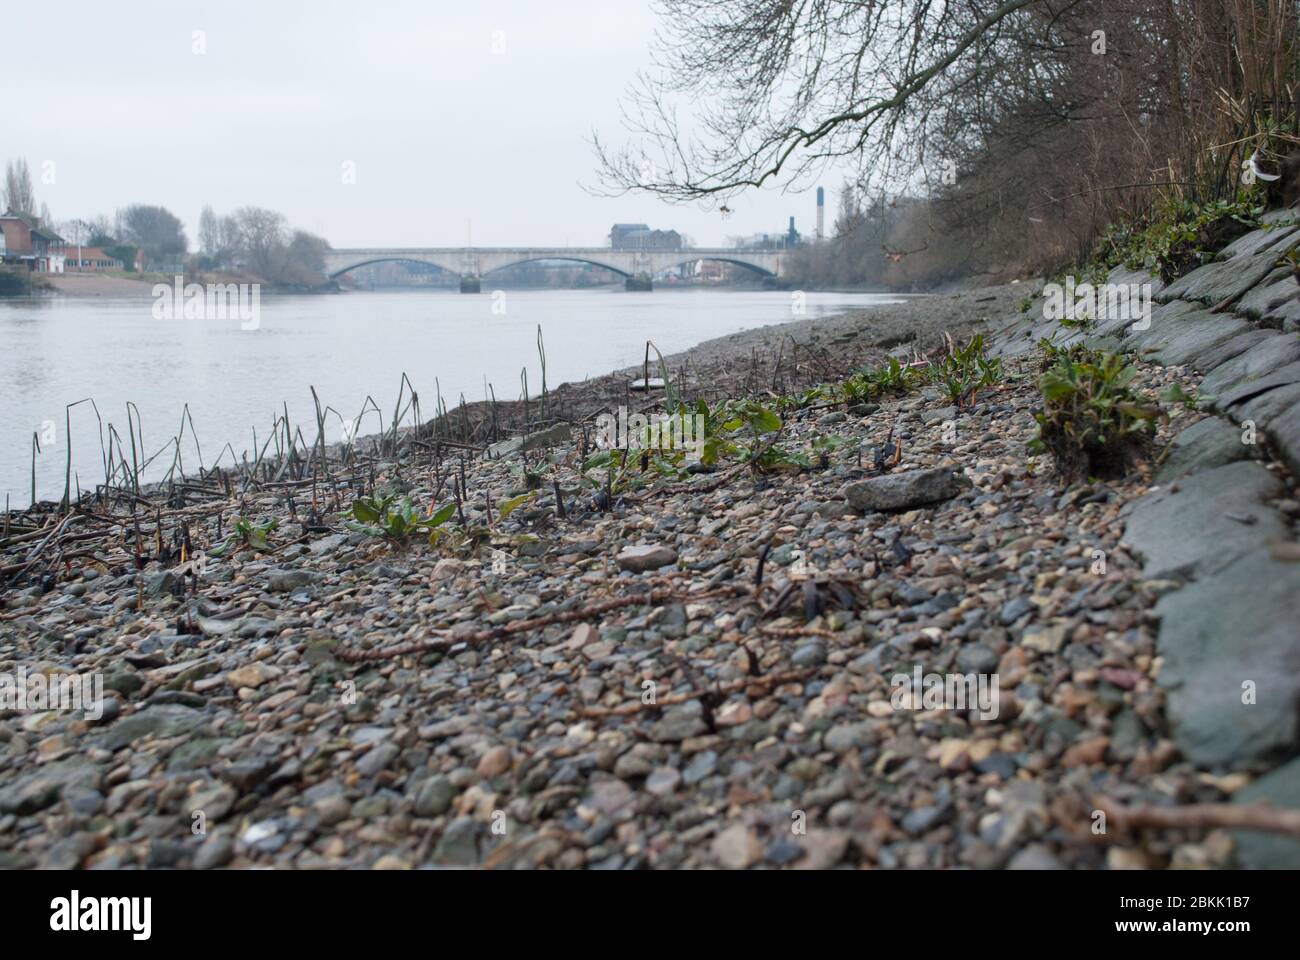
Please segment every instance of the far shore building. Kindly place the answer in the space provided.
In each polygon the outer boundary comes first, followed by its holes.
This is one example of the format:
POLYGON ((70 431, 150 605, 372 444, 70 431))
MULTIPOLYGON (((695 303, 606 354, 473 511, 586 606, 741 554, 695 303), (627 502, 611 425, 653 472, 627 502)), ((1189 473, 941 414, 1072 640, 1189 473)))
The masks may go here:
POLYGON ((120 271, 124 269, 124 265, 121 260, 113 257, 101 248, 86 246, 69 246, 66 251, 65 262, 65 272, 93 272, 120 271))
POLYGON ((0 215, 0 262, 7 264, 25 266, 29 271, 39 273, 63 273, 65 269, 66 241, 52 230, 34 225, 24 218, 13 214, 0 215))
POLYGON ((610 249, 619 250, 671 251, 680 251, 683 247, 683 242, 680 234, 674 230, 652 230, 645 224, 614 224, 610 233, 610 249))

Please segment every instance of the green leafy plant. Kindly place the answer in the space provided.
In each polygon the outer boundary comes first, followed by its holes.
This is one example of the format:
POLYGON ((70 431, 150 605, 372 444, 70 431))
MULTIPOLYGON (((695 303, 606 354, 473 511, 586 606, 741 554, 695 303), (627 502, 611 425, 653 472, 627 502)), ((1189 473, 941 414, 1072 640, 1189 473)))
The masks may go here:
POLYGON ((1048 338, 1041 338, 1037 344, 1040 354, 1040 372, 1044 372, 1052 367, 1063 357, 1077 361, 1084 359, 1090 355, 1090 351, 1080 342, 1064 348, 1048 338))
POLYGON ((1292 269, 1294 278, 1299 285, 1300 283, 1300 248, 1294 248, 1284 253, 1282 257, 1279 261, 1279 267, 1283 264, 1289 265, 1292 269))
POLYGON ((1132 389, 1131 382, 1138 371, 1117 354, 1099 350, 1057 351, 1054 362, 1038 379, 1043 398, 1043 409, 1034 415, 1039 427, 1037 436, 1030 443, 1030 451, 1052 453, 1058 474, 1072 480, 1123 476, 1133 461, 1147 450, 1159 410, 1132 389))
POLYGON ((517 509, 527 503, 534 501, 537 496, 536 490, 508 499, 500 503, 498 510, 498 519, 505 520, 517 509))
POLYGON ((255 524, 245 518, 236 518, 232 523, 232 532, 222 544, 207 551, 210 556, 222 556, 232 551, 247 548, 259 552, 270 551, 269 534, 278 528, 278 520, 273 518, 261 524, 255 524))
POLYGON ((760 473, 788 466, 799 466, 798 461, 773 441, 769 442, 766 438, 781 431, 784 423, 775 411, 755 399, 727 400, 705 416, 706 434, 702 457, 704 464, 713 464, 722 456, 738 458, 760 473))
POLYGON ((839 398, 849 405, 855 405, 873 400, 879 395, 878 387, 872 380, 860 373, 855 373, 847 378, 835 388, 839 398))
POLYGON ((853 442, 849 438, 837 436, 816 436, 811 443, 808 455, 802 458, 810 466, 814 464, 821 469, 825 469, 829 467, 835 452, 853 442))
MULTIPOLYGON (((723 401, 711 409, 703 400, 697 401, 694 410, 679 402, 676 416, 697 418, 690 445, 698 444, 699 465, 712 468, 723 462, 738 460, 760 473, 785 468, 808 468, 812 463, 804 456, 791 453, 776 443, 773 436, 783 430, 783 421, 775 408, 754 399, 723 401)), ((610 498, 645 485, 653 478, 687 479, 692 472, 687 457, 688 444, 668 448, 626 449, 602 449, 586 459, 578 472, 584 484, 610 498)), ((787 402, 798 402, 796 396, 787 402)))
POLYGON ((880 391, 887 394, 905 394, 920 385, 924 380, 922 374, 917 370, 909 366, 905 366, 896 358, 890 357, 885 365, 873 372, 872 376, 880 391))
POLYGON ((579 471, 581 480, 589 487, 613 497, 637 488, 645 484, 645 479, 637 475, 634 469, 638 461, 637 457, 622 449, 606 449, 597 452, 584 461, 579 471))
POLYGON ((827 383, 816 386, 800 393, 782 395, 776 399, 775 406, 778 411, 791 410, 800 410, 821 403, 836 402, 843 399, 851 399, 845 397, 839 385, 827 383))
POLYGON ((929 370, 932 381, 939 385, 948 399, 961 409, 973 403, 979 389, 993 385, 1002 379, 1001 359, 987 357, 983 335, 976 334, 961 348, 949 339, 947 352, 939 361, 931 363, 929 370))
POLYGON ((886 394, 897 395, 906 394, 924 382, 924 377, 918 370, 902 364, 897 358, 890 357, 883 366, 876 368, 865 366, 856 371, 840 385, 840 391, 847 402, 858 402, 874 399, 886 394))
POLYGON ((351 505, 351 516, 356 519, 344 521, 344 526, 354 531, 399 544, 417 533, 426 535, 430 544, 435 544, 445 536, 445 531, 439 529, 456 513, 455 503, 447 504, 426 516, 421 516, 417 507, 409 496, 398 497, 390 495, 379 497, 360 497, 351 505))
POLYGON ((1161 400, 1168 404, 1182 404, 1187 410, 1195 410, 1200 404, 1201 400, 1196 391, 1189 393, 1185 391, 1179 383, 1174 382, 1161 393, 1161 400))
POLYGON ((1180 199, 1167 198, 1147 217, 1124 221, 1111 226, 1102 236, 1098 250, 1099 261, 1106 267, 1124 266, 1130 269, 1146 269, 1169 284, 1203 263, 1206 257, 1247 232, 1264 226, 1259 219, 1264 209, 1259 191, 1242 191, 1236 198, 1199 204, 1180 199))

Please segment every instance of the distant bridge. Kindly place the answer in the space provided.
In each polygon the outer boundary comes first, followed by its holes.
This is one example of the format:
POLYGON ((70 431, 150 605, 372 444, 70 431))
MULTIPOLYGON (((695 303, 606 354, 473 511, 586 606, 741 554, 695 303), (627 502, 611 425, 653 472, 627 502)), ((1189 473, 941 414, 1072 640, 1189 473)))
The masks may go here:
POLYGON ((478 292, 483 275, 519 264, 541 260, 566 260, 596 265, 626 277, 628 289, 649 289, 652 277, 664 271, 699 260, 714 260, 739 265, 766 277, 781 277, 785 251, 740 250, 733 248, 691 248, 674 251, 621 250, 604 247, 582 248, 550 248, 528 247, 486 248, 379 248, 330 250, 325 256, 325 271, 331 279, 366 264, 390 261, 405 261, 429 264, 460 276, 462 292, 478 292))

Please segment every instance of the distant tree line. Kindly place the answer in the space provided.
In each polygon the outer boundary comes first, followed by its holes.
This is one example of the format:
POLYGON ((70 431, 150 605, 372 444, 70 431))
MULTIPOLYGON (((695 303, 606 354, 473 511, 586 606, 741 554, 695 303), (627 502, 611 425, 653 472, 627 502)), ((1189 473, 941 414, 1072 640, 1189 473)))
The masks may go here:
POLYGON ((197 261, 201 268, 254 274, 266 282, 289 285, 314 285, 320 283, 324 269, 324 256, 330 246, 324 239, 303 230, 291 228, 283 214, 253 206, 244 206, 225 216, 217 216, 210 206, 205 206, 200 217, 198 239, 201 254, 197 261))
POLYGON ((857 185, 846 182, 840 190, 838 212, 825 242, 806 242, 792 249, 786 259, 786 278, 794 285, 813 289, 835 287, 884 287, 897 290, 921 290, 987 272, 998 277, 1011 266, 990 261, 989 252, 970 244, 966 235, 943 222, 947 211, 941 201, 908 195, 863 197, 857 185))
MULTIPOLYGON (((308 286, 321 284, 328 242, 308 232, 291 228, 283 214, 251 205, 220 218, 206 205, 200 218, 198 234, 199 254, 191 260, 196 268, 254 275, 267 283, 308 286)), ((55 223, 46 204, 38 206, 28 163, 21 158, 7 162, 0 190, 0 212, 21 216, 33 224, 56 231, 69 243, 100 248, 132 270, 139 250, 147 265, 181 265, 186 259, 190 242, 182 221, 162 205, 132 204, 116 211, 112 216, 105 214, 55 223)))

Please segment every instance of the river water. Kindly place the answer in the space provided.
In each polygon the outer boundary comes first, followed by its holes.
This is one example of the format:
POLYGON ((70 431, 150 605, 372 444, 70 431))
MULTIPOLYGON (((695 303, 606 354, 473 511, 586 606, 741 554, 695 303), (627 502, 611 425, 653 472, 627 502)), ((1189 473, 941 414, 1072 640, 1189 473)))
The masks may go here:
MULTIPOLYGON (((207 467, 229 443, 236 455, 253 454, 253 429, 262 443, 287 402, 290 419, 311 443, 316 433, 311 387, 344 418, 355 419, 369 393, 390 418, 404 371, 419 392, 423 417, 433 416, 437 388, 449 406, 484 399, 487 381, 500 401, 520 398, 522 368, 527 368, 530 394, 539 393, 541 381, 536 328, 542 327, 549 387, 641 363, 648 338, 666 355, 719 336, 795 319, 791 293, 778 291, 666 290, 635 294, 618 289, 490 292, 477 295, 446 291, 355 292, 334 296, 262 297, 256 330, 236 319, 155 319, 152 299, 56 298, 0 301, 0 506, 6 494, 13 508, 30 503, 32 436, 42 437, 36 469, 37 499, 56 499, 62 495, 67 452, 65 405, 92 397, 105 424, 112 423, 128 445, 126 403, 138 406, 147 454, 154 454, 177 433, 186 403, 207 467)), ((72 467, 84 490, 103 480, 100 428, 90 403, 71 409, 72 467)), ((811 318, 894 301, 879 294, 807 293, 803 317, 811 318)), ((168 451, 145 474, 146 481, 163 477, 173 458, 168 451)), ((199 464, 192 438, 186 437, 183 454, 187 473, 199 464)), ((342 440, 342 420, 330 415, 325 429, 330 442, 342 440)), ((379 420, 372 413, 356 427, 359 435, 379 432, 379 420)))

